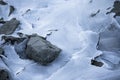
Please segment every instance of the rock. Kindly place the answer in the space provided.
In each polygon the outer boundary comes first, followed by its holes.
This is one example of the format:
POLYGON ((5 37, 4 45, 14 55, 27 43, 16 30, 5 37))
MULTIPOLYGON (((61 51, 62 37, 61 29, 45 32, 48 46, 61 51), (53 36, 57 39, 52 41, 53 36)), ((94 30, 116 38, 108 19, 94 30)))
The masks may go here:
POLYGON ((103 66, 109 69, 116 70, 120 68, 120 52, 118 51, 114 52, 110 51, 102 51, 102 54, 98 55, 99 56, 93 57, 95 58, 91 60, 91 64, 97 66, 102 66, 103 62, 105 65, 103 66))
POLYGON ((31 59, 42 64, 43 65, 47 65, 47 64, 52 62, 52 61, 56 59, 61 51, 61 49, 60 49, 54 45, 53 45, 48 41, 43 38, 43 37, 36 35, 37 36, 33 35, 35 36, 31 36, 27 44, 26 50, 25 53, 29 59, 31 59))
POLYGON ((105 13, 107 14, 111 13, 115 13, 114 17, 119 16, 120 16, 120 1, 117 0, 114 2, 113 9, 110 10, 112 11, 105 13))
POLYGON ((90 17, 95 17, 99 12, 100 14, 100 10, 99 10, 96 12, 91 14, 90 17))
POLYGON ((0 5, 7 5, 7 3, 2 0, 0 0, 0 5))
POLYGON ((27 38, 23 37, 25 38, 21 38, 12 36, 2 36, 2 40, 4 40, 4 43, 3 44, 7 43, 13 45, 16 43, 17 44, 21 43, 22 42, 27 38))
POLYGON ((10 80, 8 71, 5 69, 0 69, 0 80, 10 80))
POLYGON ((13 33, 16 29, 20 23, 17 19, 16 21, 16 18, 13 18, 9 21, 8 21, 0 27, 0 34, 4 34, 8 35, 13 33))
POLYGON ((14 6, 10 6, 10 11, 8 16, 10 16, 15 10, 14 6))
POLYGON ((93 1, 94 0, 90 0, 89 3, 92 3, 93 1))
POLYGON ((0 55, 4 55, 4 51, 3 48, 0 47, 0 55))
POLYGON ((4 21, 0 20, 0 24, 3 24, 7 22, 4 21))
POLYGON ((3 18, 0 18, 0 24, 2 24, 6 23, 6 20, 5 22, 3 18))
POLYGON ((5 43, 13 45, 15 44, 18 44, 24 41, 26 38, 22 38, 11 36, 2 36, 2 40, 4 40, 4 43, 2 44, 7 44, 5 43))
POLYGON ((91 65, 98 66, 98 67, 102 67, 103 65, 103 63, 101 62, 96 61, 98 60, 93 60, 92 58, 91 63, 91 65))
POLYGON ((20 37, 24 37, 24 34, 20 32, 19 32, 16 34, 20 37))

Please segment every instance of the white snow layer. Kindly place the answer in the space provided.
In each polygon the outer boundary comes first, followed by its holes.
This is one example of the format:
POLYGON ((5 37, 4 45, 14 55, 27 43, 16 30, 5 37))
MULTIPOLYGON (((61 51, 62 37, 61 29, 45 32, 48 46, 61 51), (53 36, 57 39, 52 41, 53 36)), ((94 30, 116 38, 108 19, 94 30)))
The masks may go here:
MULTIPOLYGON (((20 59, 18 55, 16 53, 13 46, 4 46, 6 56, 8 57, 3 57, 4 62, 6 63, 10 71, 13 76, 13 80, 120 80, 120 70, 119 68, 115 69, 113 69, 107 63, 102 67, 98 67, 91 65, 91 59, 97 56, 97 55, 105 53, 106 52, 98 51, 96 48, 99 36, 99 33, 105 30, 111 24, 117 22, 112 16, 113 16, 113 14, 107 15, 106 16, 107 8, 112 7, 114 0, 92 0, 92 4, 90 2, 91 0, 3 0, 10 4, 6 6, 1 6, 0 4, 0 16, 3 16, 5 20, 8 20, 14 17, 21 21, 20 30, 15 31, 14 36, 18 32, 23 32, 21 33, 29 34, 36 33, 42 36, 46 36, 47 34, 52 33, 47 39, 53 44, 57 46, 62 49, 62 51, 59 57, 53 62, 49 65, 47 66, 43 66, 31 60, 27 59, 20 59), (11 5, 13 5, 16 9, 16 10, 11 16, 7 16, 9 12, 9 5, 11 5), (96 13, 99 9, 100 11, 96 16, 92 17, 89 15, 96 13)), ((112 53, 107 58, 116 63, 116 64, 120 62, 119 56, 114 55, 111 51, 106 53, 112 53)))

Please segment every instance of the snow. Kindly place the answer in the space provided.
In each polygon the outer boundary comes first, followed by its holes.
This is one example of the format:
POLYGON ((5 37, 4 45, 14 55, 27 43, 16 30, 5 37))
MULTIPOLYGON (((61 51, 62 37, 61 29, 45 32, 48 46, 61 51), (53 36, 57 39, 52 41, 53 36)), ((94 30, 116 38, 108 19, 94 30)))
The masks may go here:
MULTIPOLYGON (((21 21, 20 29, 16 30, 14 34, 12 35, 16 35, 17 32, 21 32, 27 34, 37 33, 38 34, 42 36, 46 36, 48 34, 52 32, 52 34, 46 38, 52 43, 62 49, 62 51, 59 57, 53 62, 47 66, 43 66, 31 60, 27 59, 21 59, 16 53, 14 49, 14 46, 8 45, 9 46, 4 46, 5 51, 5 55, 8 57, 3 57, 4 62, 7 64, 10 70, 11 74, 13 74, 13 80, 119 80, 120 74, 119 64, 115 70, 114 71, 113 66, 111 67, 105 60, 109 60, 113 63, 118 64, 120 63, 119 55, 117 53, 108 51, 101 51, 96 49, 96 47, 99 37, 99 33, 105 30, 106 30, 107 27, 111 25, 111 23, 115 23, 119 28, 119 23, 114 19, 112 18, 113 14, 107 15, 106 16, 107 9, 106 11, 107 8, 112 6, 114 2, 114 0, 95 0, 91 3, 87 0, 4 0, 10 4, 6 6, 0 6, 0 16, 3 16, 5 20, 8 20, 14 17, 21 21), (91 65, 91 59, 101 54, 104 54, 102 60, 103 61, 105 65, 102 67, 98 67, 91 65), (12 5, 16 8, 16 10, 11 16, 7 17, 9 9, 9 5, 12 5), (99 9, 100 11, 96 16, 92 17, 90 17, 90 15, 97 12, 99 9), (29 8, 31 10, 27 12, 26 12, 29 8), (107 55, 110 54, 109 56, 107 55)), ((117 43, 115 45, 114 43, 119 39, 113 38, 114 34, 109 38, 103 40, 103 44, 105 41, 105 44, 110 44, 110 45, 107 46, 114 47, 120 47, 117 43), (113 44, 111 44, 112 40, 113 44)), ((104 32, 103 37, 106 37, 104 32)), ((113 34, 108 32, 107 34, 113 34)))

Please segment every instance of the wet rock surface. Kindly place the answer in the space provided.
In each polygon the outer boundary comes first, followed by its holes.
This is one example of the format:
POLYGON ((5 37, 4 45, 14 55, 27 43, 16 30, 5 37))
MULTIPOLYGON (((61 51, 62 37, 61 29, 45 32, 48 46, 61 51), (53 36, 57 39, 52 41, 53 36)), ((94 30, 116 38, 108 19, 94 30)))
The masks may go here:
POLYGON ((35 36, 31 36, 27 44, 26 50, 25 53, 27 56, 29 58, 44 65, 48 65, 46 64, 50 63, 57 58, 61 51, 61 49, 60 49, 54 45, 53 45, 48 41, 43 38, 43 37, 37 35, 35 36))
POLYGON ((4 34, 8 35, 13 33, 16 29, 20 23, 17 19, 16 21, 16 18, 13 18, 9 21, 8 21, 0 27, 0 34, 4 34))

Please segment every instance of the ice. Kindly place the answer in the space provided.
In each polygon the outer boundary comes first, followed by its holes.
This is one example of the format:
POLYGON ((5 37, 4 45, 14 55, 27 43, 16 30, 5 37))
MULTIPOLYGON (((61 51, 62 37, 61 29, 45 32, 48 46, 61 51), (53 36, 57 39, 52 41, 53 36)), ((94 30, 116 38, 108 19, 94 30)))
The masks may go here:
MULTIPOLYGON (((21 59, 17 54, 14 49, 14 46, 8 45, 4 46, 6 58, 4 55, 3 59, 4 61, 7 65, 13 75, 13 80, 119 80, 120 78, 120 64, 120 57, 119 53, 120 47, 118 43, 120 38, 119 35, 119 27, 120 29, 119 22, 119 17, 116 19, 113 18, 113 14, 106 15, 106 12, 108 12, 107 8, 112 7, 113 4, 115 0, 93 0, 91 4, 89 0, 4 0, 9 4, 5 6, 0 6, 0 17, 2 16, 3 17, 7 20, 14 17, 20 20, 21 24, 19 25, 20 29, 16 30, 14 34, 12 35, 16 35, 17 32, 21 32, 25 34, 29 34, 36 33, 44 37, 46 37, 46 36, 48 41, 62 49, 62 51, 60 55, 57 59, 47 66, 43 66, 31 60, 27 59, 21 59), (97 56, 101 55, 102 54, 104 55, 101 57, 101 61, 104 62, 104 66, 100 67, 98 67, 91 65, 91 59, 92 59, 97 56), (101 41, 103 45, 101 50, 97 50, 96 47, 99 40, 99 35, 102 31, 103 32, 101 36, 103 38, 101 41), (16 9, 15 12, 8 17, 9 9, 9 5, 13 5, 16 9), (105 29, 111 29, 109 25, 114 24, 114 26, 117 26, 117 29, 112 31, 112 32, 105 29), (98 13, 93 17, 89 16, 92 14, 96 13, 99 9, 101 11, 98 13), (47 35, 51 33, 51 35, 47 37, 47 35), (117 52, 112 52, 114 51, 119 51, 117 52), (115 49, 116 50, 112 50, 110 49, 115 49), (109 36, 107 35, 110 34, 109 36), (108 51, 103 51, 106 50, 108 51), (116 64, 115 66, 113 65, 116 64)), ((1 44, 3 42, 1 41, 0 41, 1 44)), ((0 65, 2 64, 1 62, 0 65)))

